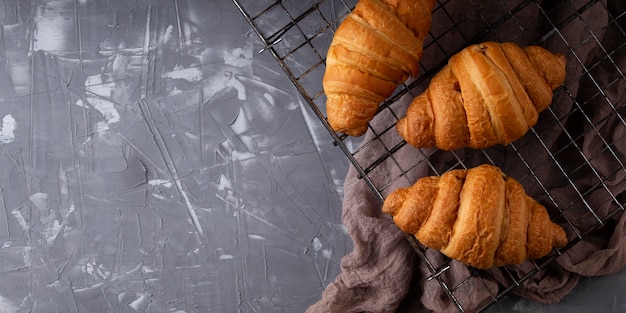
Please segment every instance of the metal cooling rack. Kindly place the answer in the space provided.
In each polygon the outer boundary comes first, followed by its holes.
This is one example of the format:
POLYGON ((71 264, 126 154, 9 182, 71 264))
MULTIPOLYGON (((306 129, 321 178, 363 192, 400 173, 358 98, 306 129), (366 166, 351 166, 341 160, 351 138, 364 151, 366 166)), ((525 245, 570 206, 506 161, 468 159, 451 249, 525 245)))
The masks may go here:
MULTIPOLYGON (((370 124, 370 130, 374 135, 372 139, 353 138, 334 132, 327 122, 325 115, 325 97, 321 83, 325 67, 325 55, 336 28, 355 5, 358 0, 232 0, 265 46, 259 53, 270 53, 284 71, 363 179, 380 200, 400 181, 415 182, 410 172, 419 167, 428 167, 433 174, 440 174, 452 168, 468 168, 487 162, 503 167, 510 162, 526 167, 527 175, 517 178, 526 188, 544 195, 545 201, 554 208, 551 218, 570 226, 570 233, 575 233, 567 246, 540 260, 531 261, 532 267, 522 275, 512 273, 505 267, 510 283, 490 292, 491 298, 472 312, 483 311, 552 262, 555 258, 590 234, 598 230, 624 211, 624 199, 618 199, 607 184, 610 179, 626 170, 624 156, 614 150, 616 143, 626 141, 626 134, 605 138, 599 130, 600 124, 610 116, 617 116, 617 123, 625 126, 626 103, 616 103, 604 91, 626 82, 623 70, 614 61, 615 54, 625 52, 626 33, 618 21, 626 19, 626 12, 610 13, 607 23, 599 28, 592 27, 588 19, 592 10, 610 10, 603 0, 558 1, 542 6, 539 0, 499 0, 495 6, 481 7, 479 0, 439 0, 433 11, 433 28, 425 42, 420 74, 398 88, 394 95, 381 104, 377 115, 386 115, 391 124, 374 127, 370 124), (395 157, 403 149, 414 149, 392 135, 397 118, 403 115, 402 101, 415 96, 426 87, 430 78, 446 63, 448 58, 468 45, 488 40, 516 42, 521 45, 542 44, 551 39, 581 71, 578 77, 569 78, 555 93, 555 98, 572 102, 572 110, 563 113, 550 107, 539 116, 541 121, 521 140, 506 147, 473 151, 444 152, 431 149, 423 149, 418 152, 424 157, 409 164, 395 157), (608 155, 612 164, 616 165, 613 172, 600 171, 596 169, 598 155, 586 155, 579 145, 583 135, 579 130, 582 124, 586 127, 588 133, 602 147, 597 154, 608 155), (587 203, 586 196, 599 189, 614 208, 601 214, 587 203), (566 142, 553 151, 545 142, 550 133, 545 126, 560 128, 566 142), (398 169, 384 182, 374 182, 371 177, 380 165, 391 162, 398 169), (579 80, 586 80, 592 89, 587 99, 576 99, 571 90, 579 80), (582 208, 581 216, 594 222, 586 228, 578 229, 570 219, 572 208, 582 208), (538 164, 528 161, 533 152, 525 149, 530 141, 544 149, 546 159, 538 164), (578 197, 565 202, 552 196, 550 191, 556 185, 573 191, 578 197), (623 39, 609 47, 602 44, 597 37, 610 28, 623 39), (572 24, 584 25, 580 41, 574 44, 563 35, 572 24), (585 64, 578 54, 591 48, 602 51, 603 57, 585 64), (589 105, 602 106, 607 116, 592 119, 586 112, 589 105), (612 81, 597 80, 594 73, 601 67, 615 74, 612 81), (461 5, 467 8, 465 16, 452 16, 449 11, 451 5, 461 5), (545 166, 559 169, 560 174, 549 179, 540 175, 545 166), (374 146, 384 146, 384 154, 372 157, 361 157, 374 146), (540 20, 527 21, 524 17, 528 9, 540 12, 540 20), (590 175, 591 185, 579 186, 575 179, 582 175, 590 175), (481 24, 479 30, 468 31, 468 23, 481 24), (430 160, 443 158, 449 162, 433 164, 430 160), (575 120, 578 124, 566 121, 575 120)), ((428 257, 428 251, 411 236, 406 236, 431 272, 430 280, 436 280, 459 312, 471 312, 457 295, 469 279, 482 279, 483 272, 476 270, 462 281, 450 281, 445 274, 451 267, 449 259, 435 259, 428 257)))

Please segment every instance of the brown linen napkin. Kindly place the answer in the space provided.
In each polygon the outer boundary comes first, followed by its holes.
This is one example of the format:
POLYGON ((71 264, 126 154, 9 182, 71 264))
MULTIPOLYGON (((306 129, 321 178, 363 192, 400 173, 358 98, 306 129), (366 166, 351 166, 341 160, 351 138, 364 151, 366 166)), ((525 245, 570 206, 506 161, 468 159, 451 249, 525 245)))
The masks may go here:
MULTIPOLYGON (((376 186, 382 186, 397 174, 396 166, 412 168, 407 174, 414 181, 422 176, 433 175, 432 168, 445 168, 461 159, 470 167, 488 161, 501 167, 507 174, 520 180, 530 194, 547 207, 552 216, 565 228, 571 241, 597 223, 596 216, 602 218, 626 203, 626 173, 623 168, 626 154, 626 78, 625 17, 614 20, 626 10, 626 3, 620 0, 594 1, 571 0, 551 12, 552 0, 519 13, 516 18, 534 20, 545 25, 526 31, 541 34, 551 27, 558 27, 558 31, 541 44, 552 51, 565 53, 567 60, 568 77, 563 88, 557 91, 549 112, 544 112, 532 132, 540 135, 541 141, 532 133, 506 147, 493 147, 482 153, 465 149, 452 154, 404 147, 394 154, 393 161, 384 162, 368 175, 376 186), (549 14, 554 25, 539 17, 545 13, 549 14), (594 209, 595 216, 587 209, 587 205, 594 209), (528 163, 522 165, 519 155, 528 163)), ((354 242, 354 250, 342 259, 342 272, 324 291, 320 300, 309 308, 307 312, 458 312, 436 280, 427 280, 431 273, 389 217, 381 213, 381 204, 363 180, 358 178, 355 168, 350 168, 346 177, 342 218, 354 242)), ((611 218, 602 229, 589 233, 548 266, 513 290, 517 295, 543 303, 556 303, 570 292, 581 276, 594 276, 614 273, 626 265, 626 218, 620 213, 611 218)), ((479 272, 482 279, 471 274, 473 270, 456 261, 451 261, 449 270, 444 272, 446 282, 459 288, 453 292, 468 313, 488 302, 501 285, 510 286, 512 277, 519 278, 530 270, 531 263, 479 272)), ((363 140, 367 145, 355 156, 360 164, 368 164, 387 151, 370 129, 363 140)), ((444 9, 451 18, 467 18, 467 7, 459 2, 444 9)), ((384 129, 394 122, 389 115, 380 114, 372 123, 372 129, 384 129)), ((501 1, 472 1, 475 6, 486 8, 501 6, 501 1)), ((443 263, 443 255, 427 249, 427 259, 443 263)), ((515 31, 515 24, 508 30, 504 24, 495 33, 493 40, 501 39, 499 34, 515 31)), ((386 193, 410 183, 399 179, 386 189, 386 193)), ((394 130, 384 140, 399 141, 394 130)), ((398 112, 405 112, 408 101, 403 101, 398 112)), ((433 20, 433 33, 440 26, 433 20)), ((432 62, 426 55, 422 62, 432 62)))

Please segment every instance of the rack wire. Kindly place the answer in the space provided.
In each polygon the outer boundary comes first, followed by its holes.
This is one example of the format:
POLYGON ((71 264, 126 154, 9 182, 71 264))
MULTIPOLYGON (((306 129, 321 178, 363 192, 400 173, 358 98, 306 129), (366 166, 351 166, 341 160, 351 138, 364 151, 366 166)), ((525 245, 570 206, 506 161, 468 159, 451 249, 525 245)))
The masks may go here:
POLYGON ((538 0, 493 0, 488 7, 478 0, 453 1, 439 0, 432 13, 434 27, 425 41, 420 74, 400 86, 393 95, 380 106, 376 117, 389 122, 369 125, 372 135, 366 139, 349 137, 332 130, 325 117, 325 96, 321 84, 325 66, 325 55, 336 28, 355 6, 357 0, 232 0, 265 46, 259 53, 270 53, 286 74, 373 193, 381 200, 398 185, 413 184, 418 177, 412 174, 419 167, 437 175, 454 168, 469 168, 482 163, 492 163, 506 170, 514 166, 519 174, 517 178, 532 196, 540 196, 550 209, 551 218, 569 227, 570 241, 568 245, 544 258, 533 261, 524 274, 514 273, 504 268, 510 282, 490 291, 491 297, 485 302, 470 308, 457 297, 468 279, 481 279, 484 274, 477 270, 470 273, 467 279, 452 282, 445 274, 452 267, 449 259, 431 258, 428 251, 411 236, 406 236, 431 273, 430 280, 436 280, 459 312, 480 312, 492 305, 552 262, 560 255, 591 234, 601 229, 624 211, 626 197, 617 193, 612 182, 626 173, 623 151, 616 148, 626 142, 626 132, 606 134, 604 127, 625 127, 626 104, 624 99, 616 99, 605 91, 622 87, 626 82, 623 66, 615 61, 626 52, 626 33, 623 28, 626 12, 623 5, 597 0, 542 1, 538 0), (568 57, 568 65, 579 70, 555 91, 554 100, 571 104, 567 111, 550 107, 540 115, 540 122, 523 138, 507 146, 473 151, 464 150, 448 152, 431 149, 417 149, 421 157, 411 162, 399 157, 405 149, 415 149, 393 133, 395 124, 406 109, 406 101, 425 89, 430 78, 445 65, 449 57, 468 45, 490 40, 515 42, 521 45, 548 44, 568 57), (600 210, 587 200, 592 196, 605 198, 610 209, 600 210), (396 169, 383 181, 372 179, 380 167, 396 169), (598 26, 591 22, 598 10, 609 12, 607 21, 598 26), (616 38, 609 45, 598 38, 609 32, 616 38), (584 140, 594 142, 597 147, 591 154, 583 145, 584 140), (600 50, 599 57, 585 61, 584 53, 600 50), (464 6, 463 16, 453 12, 452 6, 464 6), (373 147, 383 147, 381 155, 370 156, 373 147), (571 29, 578 25, 577 41, 571 40, 571 29), (597 74, 610 72, 611 79, 601 79, 597 74), (558 196, 563 191, 575 196, 564 199, 558 196), (528 20, 529 12, 537 13, 538 19, 528 20), (584 98, 578 90, 584 80, 584 98), (550 175, 544 175, 545 169, 557 169, 550 175), (560 136, 556 139, 551 137, 555 128, 560 136), (535 158, 538 146, 542 159, 535 158), (590 221, 581 227, 580 220, 590 221))

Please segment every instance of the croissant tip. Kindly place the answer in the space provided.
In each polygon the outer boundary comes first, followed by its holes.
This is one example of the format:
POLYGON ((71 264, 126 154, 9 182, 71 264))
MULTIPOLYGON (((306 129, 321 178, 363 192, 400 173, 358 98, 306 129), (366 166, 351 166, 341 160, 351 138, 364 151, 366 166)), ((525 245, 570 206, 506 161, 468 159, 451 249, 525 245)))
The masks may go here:
POLYGON ((568 242, 566 234, 564 230, 559 226, 553 223, 552 227, 553 229, 554 236, 553 237, 553 246, 556 248, 563 248, 568 242))
POLYGON ((386 199, 383 204, 382 208, 382 212, 395 216, 405 200, 410 189, 411 188, 399 188, 392 192, 386 199))
POLYGON ((359 137, 365 134, 367 130, 367 124, 365 127, 350 129, 348 129, 341 132, 345 134, 354 137, 359 137))
POLYGON ((395 127, 398 133, 403 137, 407 136, 406 135, 406 129, 405 131, 406 125, 406 117, 401 117, 396 123, 395 127))
POLYGON ((353 129, 345 128, 333 125, 333 123, 329 123, 331 128, 337 133, 340 135, 344 134, 344 135, 348 136, 357 137, 361 136, 366 132, 364 131, 361 132, 359 129, 353 129))
POLYGON ((566 66, 566 59, 565 55, 560 53, 556 53, 555 56, 561 65, 564 67, 566 66))
POLYGON ((333 130, 338 133, 343 134, 354 137, 359 137, 365 134, 368 128, 368 124, 362 125, 353 125, 357 123, 347 123, 345 119, 339 118, 334 113, 328 115, 327 120, 333 130))

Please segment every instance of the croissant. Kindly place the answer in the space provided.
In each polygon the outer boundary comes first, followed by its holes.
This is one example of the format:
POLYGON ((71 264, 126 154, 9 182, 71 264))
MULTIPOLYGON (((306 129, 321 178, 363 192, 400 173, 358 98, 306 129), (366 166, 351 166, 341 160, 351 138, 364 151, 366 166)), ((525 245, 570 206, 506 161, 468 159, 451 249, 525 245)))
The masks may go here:
POLYGON ((565 230, 551 221, 545 208, 526 194, 522 185, 512 178, 504 176, 499 168, 491 165, 481 165, 467 170, 452 170, 445 173, 440 177, 432 176, 419 179, 412 187, 397 189, 386 198, 382 208, 383 212, 391 214, 396 225, 405 233, 414 234, 417 240, 425 246, 439 251, 451 258, 459 260, 469 265, 480 269, 521 263, 529 259, 536 259, 547 255, 552 249, 564 247, 567 242, 565 230))
POLYGON ((380 103, 391 95, 395 89, 411 75, 417 75, 419 68, 419 62, 423 54, 422 44, 431 27, 431 12, 436 0, 360 0, 350 14, 345 18, 336 31, 327 53, 325 71, 322 83, 327 98, 326 107, 328 122, 335 131, 354 136, 361 136, 367 129, 367 124, 375 115, 380 103))
POLYGON ((465 147, 480 149, 499 144, 506 145, 523 136, 538 121, 538 115, 552 103, 553 90, 563 83, 566 74, 564 55, 554 54, 538 46, 530 46, 522 48, 512 43, 485 42, 467 47, 450 58, 448 63, 433 77, 427 89, 412 101, 405 116, 396 123, 397 132, 411 145, 422 148, 433 146, 443 150, 453 150, 465 147))

